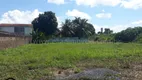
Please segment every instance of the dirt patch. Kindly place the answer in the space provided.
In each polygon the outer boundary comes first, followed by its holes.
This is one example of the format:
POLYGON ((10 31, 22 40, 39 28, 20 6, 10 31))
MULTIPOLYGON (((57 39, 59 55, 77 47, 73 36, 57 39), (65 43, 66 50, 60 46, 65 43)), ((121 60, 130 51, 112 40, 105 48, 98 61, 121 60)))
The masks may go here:
MULTIPOLYGON (((129 67, 131 68, 126 68, 118 70, 117 69, 117 72, 115 71, 114 71, 116 74, 118 72, 119 73, 119 78, 117 78, 117 76, 115 80, 119 79, 120 80, 141 80, 142 78, 142 64, 133 64, 129 67)), ((84 68, 84 70, 81 70, 81 71, 77 73, 75 69, 67 69, 65 70, 61 69, 57 69, 53 71, 54 77, 54 79, 58 79, 58 80, 66 78, 75 77, 73 76, 77 77, 81 75, 79 74, 85 75, 83 74, 87 74, 88 76, 90 76, 90 73, 89 75, 88 74, 88 73, 82 71, 87 71, 85 70, 89 71, 88 70, 92 72, 94 69, 94 73, 95 73, 95 70, 101 72, 100 70, 97 70, 97 68, 93 69, 88 69, 84 68)), ((102 72, 107 72, 107 70, 109 70, 110 72, 114 72, 112 71, 114 70, 110 71, 112 70, 106 69, 105 70, 103 69, 102 68, 102 72)), ((94 75, 98 75, 99 74, 91 74, 94 75)))
POLYGON ((122 76, 122 80, 142 80, 142 64, 133 64, 130 69, 122 69, 121 72, 122 76))

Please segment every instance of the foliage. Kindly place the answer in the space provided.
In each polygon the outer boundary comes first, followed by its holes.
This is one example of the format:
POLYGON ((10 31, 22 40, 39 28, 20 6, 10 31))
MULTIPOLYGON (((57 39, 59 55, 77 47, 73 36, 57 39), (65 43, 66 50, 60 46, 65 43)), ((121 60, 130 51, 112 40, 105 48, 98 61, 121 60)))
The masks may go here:
POLYGON ((130 44, 120 43, 115 43, 117 44, 109 43, 83 43, 85 44, 80 43, 76 44, 68 43, 52 43, 50 44, 32 44, 23 46, 13 49, 9 49, 1 51, 0 52, 0 78, 1 80, 5 80, 5 78, 12 77, 16 79, 17 80, 30 80, 28 79, 36 80, 40 80, 51 75, 51 71, 53 71, 52 73, 65 69, 65 70, 69 69, 73 69, 85 67, 86 68, 84 69, 93 67, 98 68, 108 68, 113 69, 124 68, 128 64, 135 63, 139 62, 140 64, 142 61, 142 48, 141 44, 134 44, 128 43, 130 44))
POLYGON ((108 28, 105 28, 104 34, 112 34, 114 32, 108 28))
POLYGON ((136 37, 135 42, 142 43, 142 33, 140 34, 136 37))
POLYGON ((94 40, 95 41, 108 42, 113 42, 114 40, 114 34, 97 34, 99 35, 95 35, 94 40))
POLYGON ((140 33, 142 33, 142 27, 137 27, 133 28, 127 28, 127 29, 120 32, 115 35, 115 39, 116 41, 125 42, 133 42, 140 33))
POLYGON ((114 32, 108 28, 105 28, 104 32, 103 33, 103 29, 102 27, 100 32, 97 33, 99 34, 96 34, 90 37, 90 39, 94 41, 105 42, 113 42, 114 40, 114 36, 116 35, 112 33, 114 32))
POLYGON ((48 39, 50 37, 71 37, 86 38, 90 38, 91 40, 93 39, 95 41, 104 41, 111 42, 109 41, 124 42, 141 42, 141 38, 140 34, 142 33, 142 27, 128 28, 127 29, 122 31, 115 34, 113 34, 113 31, 108 28, 105 28, 104 32, 102 27, 101 30, 96 36, 95 34, 95 30, 94 26, 90 23, 89 24, 87 19, 82 19, 79 17, 74 17, 76 18, 72 20, 70 19, 66 19, 64 23, 62 23, 62 26, 60 31, 57 27, 58 26, 57 19, 55 15, 56 14, 51 11, 47 11, 49 12, 43 12, 45 13, 38 15, 40 16, 36 18, 32 21, 34 32, 33 30, 32 36, 33 34, 33 40, 41 40, 48 39))
POLYGON ((85 19, 81 19, 80 17, 77 18, 76 16, 74 20, 67 19, 66 18, 65 23, 62 24, 62 26, 61 33, 63 37, 73 37, 86 38, 94 34, 95 34, 95 30, 92 24, 91 24, 86 21, 89 21, 85 19))
POLYGON ((110 28, 105 28, 103 33, 103 28, 100 29, 102 30, 97 33, 100 34, 113 34, 113 30, 110 30, 110 28))
POLYGON ((73 37, 75 34, 73 30, 74 30, 74 28, 71 20, 70 19, 66 19, 64 24, 63 22, 62 24, 61 35, 64 37, 73 37))
POLYGON ((57 19, 55 15, 56 14, 51 11, 47 11, 49 12, 44 12, 43 14, 39 14, 39 17, 35 18, 32 22, 34 30, 34 31, 38 30, 39 32, 43 32, 46 36, 53 35, 57 30, 58 22, 57 24, 57 19))
POLYGON ((32 34, 32 42, 37 41, 44 40, 48 39, 47 38, 43 32, 39 32, 37 29, 36 31, 32 31, 31 36, 32 34))

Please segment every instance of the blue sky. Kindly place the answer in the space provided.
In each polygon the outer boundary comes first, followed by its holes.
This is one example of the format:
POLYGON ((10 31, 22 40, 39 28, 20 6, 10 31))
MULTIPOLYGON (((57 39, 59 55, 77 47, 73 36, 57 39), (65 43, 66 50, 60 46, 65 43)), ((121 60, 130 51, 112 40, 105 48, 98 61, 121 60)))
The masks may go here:
POLYGON ((99 31, 101 27, 105 28, 109 28, 113 30, 115 31, 113 32, 118 32, 127 28, 128 27, 142 26, 142 0, 1 0, 0 5, 0 23, 31 23, 32 20, 37 17, 39 13, 41 13, 45 11, 51 11, 55 12, 58 19, 59 26, 60 28, 61 22, 62 22, 67 18, 79 17, 88 19, 90 23, 92 23, 97 31, 99 31))

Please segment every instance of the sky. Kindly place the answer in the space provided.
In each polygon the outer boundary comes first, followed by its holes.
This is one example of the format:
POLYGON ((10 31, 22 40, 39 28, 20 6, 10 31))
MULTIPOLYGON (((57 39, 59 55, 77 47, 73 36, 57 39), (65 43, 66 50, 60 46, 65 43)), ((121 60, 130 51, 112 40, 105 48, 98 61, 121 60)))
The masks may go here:
POLYGON ((46 11, 53 11, 56 15, 58 22, 58 27, 61 27, 61 23, 64 22, 65 19, 72 19, 75 17, 79 17, 83 18, 88 19, 88 22, 93 24, 95 29, 96 29, 96 32, 100 31, 101 28, 109 28, 115 32, 119 32, 129 27, 131 27, 142 26, 142 0, 0 0, 0 24, 5 23, 19 23, 30 24, 33 19, 37 17, 38 17, 39 14, 41 14, 46 11))

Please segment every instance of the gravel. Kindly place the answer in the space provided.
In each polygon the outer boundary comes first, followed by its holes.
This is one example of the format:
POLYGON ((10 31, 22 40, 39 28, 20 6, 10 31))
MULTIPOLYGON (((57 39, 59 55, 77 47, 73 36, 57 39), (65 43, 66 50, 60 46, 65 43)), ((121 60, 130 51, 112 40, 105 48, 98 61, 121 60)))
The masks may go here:
POLYGON ((96 68, 98 69, 94 69, 86 70, 77 74, 74 74, 69 76, 63 79, 66 80, 120 80, 119 75, 119 73, 115 71, 109 69, 101 68, 96 68))

